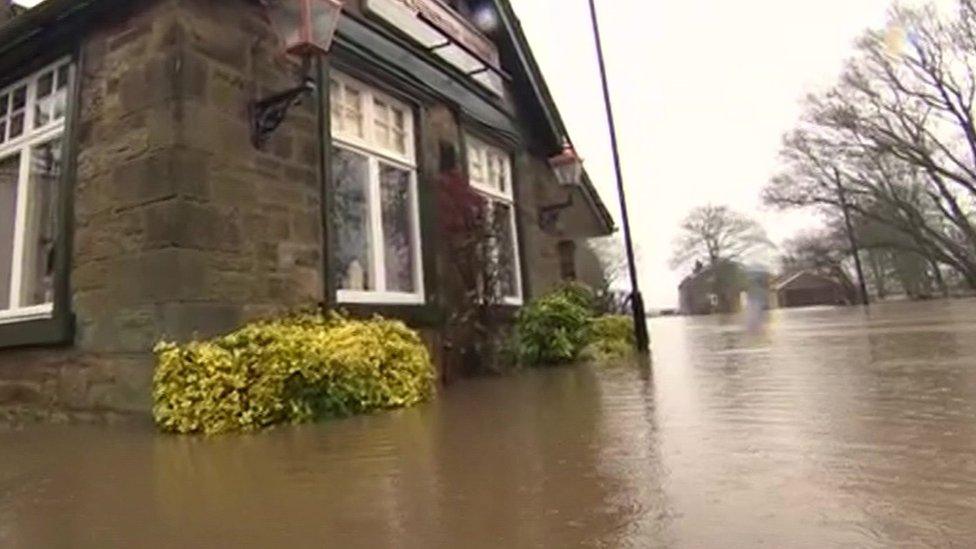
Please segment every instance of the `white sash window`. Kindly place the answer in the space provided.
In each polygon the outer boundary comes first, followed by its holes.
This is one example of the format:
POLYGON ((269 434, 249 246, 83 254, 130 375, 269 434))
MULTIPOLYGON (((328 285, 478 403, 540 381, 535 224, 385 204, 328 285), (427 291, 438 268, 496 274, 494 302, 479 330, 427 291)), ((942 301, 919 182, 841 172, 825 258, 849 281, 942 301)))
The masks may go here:
POLYGON ((485 199, 493 224, 497 231, 493 239, 493 257, 497 262, 499 291, 505 303, 513 305, 521 305, 523 300, 519 246, 516 218, 516 206, 514 197, 511 154, 499 148, 491 146, 474 137, 466 135, 470 187, 485 199))
POLYGON ((335 204, 332 225, 335 232, 334 269, 338 290, 338 300, 343 303, 408 304, 424 304, 423 271, 420 243, 420 231, 413 112, 408 106, 344 75, 334 74, 330 82, 333 150, 331 162, 335 204))
POLYGON ((0 323, 6 323, 50 317, 53 310, 55 243, 59 233, 57 207, 62 166, 61 149, 73 67, 70 60, 62 60, 0 90, 0 323))

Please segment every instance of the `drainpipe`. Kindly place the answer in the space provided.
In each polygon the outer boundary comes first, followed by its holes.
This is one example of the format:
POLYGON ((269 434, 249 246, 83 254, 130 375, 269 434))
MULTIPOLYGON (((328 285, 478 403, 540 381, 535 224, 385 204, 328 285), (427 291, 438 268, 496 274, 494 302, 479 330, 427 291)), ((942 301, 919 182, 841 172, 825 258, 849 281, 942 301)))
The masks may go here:
POLYGON ((331 122, 328 109, 330 100, 328 72, 329 68, 328 61, 321 56, 316 56, 314 68, 317 87, 316 102, 318 137, 318 165, 320 188, 321 227, 322 241, 321 251, 322 285, 322 310, 333 309, 335 304, 335 290, 332 278, 332 239, 330 223, 332 207, 332 197, 330 192, 331 182, 331 173, 329 159, 331 143, 331 122))

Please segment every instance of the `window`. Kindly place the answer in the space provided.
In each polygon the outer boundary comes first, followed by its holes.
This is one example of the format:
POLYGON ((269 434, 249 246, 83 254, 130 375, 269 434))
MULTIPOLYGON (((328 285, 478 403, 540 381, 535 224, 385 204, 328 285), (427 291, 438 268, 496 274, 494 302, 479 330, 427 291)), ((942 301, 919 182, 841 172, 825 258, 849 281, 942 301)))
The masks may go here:
POLYGON ((413 113, 409 107, 345 76, 335 74, 330 83, 333 150, 332 161, 335 208, 333 227, 336 233, 335 269, 339 301, 346 303, 388 303, 419 304, 424 302, 422 258, 421 260, 416 154, 414 148, 414 128, 413 113))
POLYGON ((565 240, 558 243, 557 247, 560 267, 560 274, 562 279, 568 281, 576 280, 577 276, 576 267, 576 243, 571 240, 565 240))
POLYGON ((57 208, 62 161, 62 139, 73 68, 69 60, 63 60, 38 72, 19 82, 0 90, 0 324, 49 317, 53 314, 54 287, 54 251, 59 232, 57 208))
POLYGON ((516 208, 512 183, 511 155, 503 150, 489 145, 469 135, 467 138, 468 170, 471 187, 484 198, 494 225, 497 229, 493 244, 493 256, 498 263, 500 293, 506 303, 516 305, 522 304, 522 289, 516 216, 516 208))

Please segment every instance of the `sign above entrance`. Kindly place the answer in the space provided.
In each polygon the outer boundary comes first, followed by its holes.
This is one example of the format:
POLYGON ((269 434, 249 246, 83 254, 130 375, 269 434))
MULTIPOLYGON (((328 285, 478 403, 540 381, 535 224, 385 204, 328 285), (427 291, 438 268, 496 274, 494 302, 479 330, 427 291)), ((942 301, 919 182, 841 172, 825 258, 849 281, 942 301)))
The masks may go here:
POLYGON ((482 34, 458 13, 438 0, 364 0, 364 7, 368 12, 385 21, 451 64, 497 95, 502 95, 504 88, 500 68, 500 58, 498 49, 493 42, 482 34))

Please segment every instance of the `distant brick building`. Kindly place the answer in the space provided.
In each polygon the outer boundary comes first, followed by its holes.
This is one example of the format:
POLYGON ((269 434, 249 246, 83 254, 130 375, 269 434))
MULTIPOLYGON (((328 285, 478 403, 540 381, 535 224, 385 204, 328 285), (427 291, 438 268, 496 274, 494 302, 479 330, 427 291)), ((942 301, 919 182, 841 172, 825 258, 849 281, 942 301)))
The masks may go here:
POLYGON ((422 17, 402 0, 347 0, 335 43, 319 80, 323 99, 294 108, 263 150, 251 146, 249 104, 295 84, 295 65, 286 60, 257 0, 50 0, 0 25, 0 405, 22 403, 82 410, 145 411, 148 407, 153 345, 160 337, 181 340, 225 332, 252 318, 316 302, 366 315, 376 313, 397 317, 422 330, 437 357, 451 258, 439 243, 437 193, 445 172, 458 169, 495 214, 511 222, 497 245, 503 248, 506 302, 513 308, 574 272, 569 242, 612 232, 612 220, 590 183, 571 191, 559 187, 546 160, 559 151, 566 132, 507 0, 481 2, 498 25, 482 32, 467 19, 473 7, 465 2, 420 1, 439 18, 422 17), (568 204, 555 218, 546 206, 568 204))
POLYGON ((844 305, 848 303, 844 287, 836 281, 825 276, 808 271, 801 271, 778 281, 773 287, 778 307, 785 308, 791 308, 826 305, 844 305))

